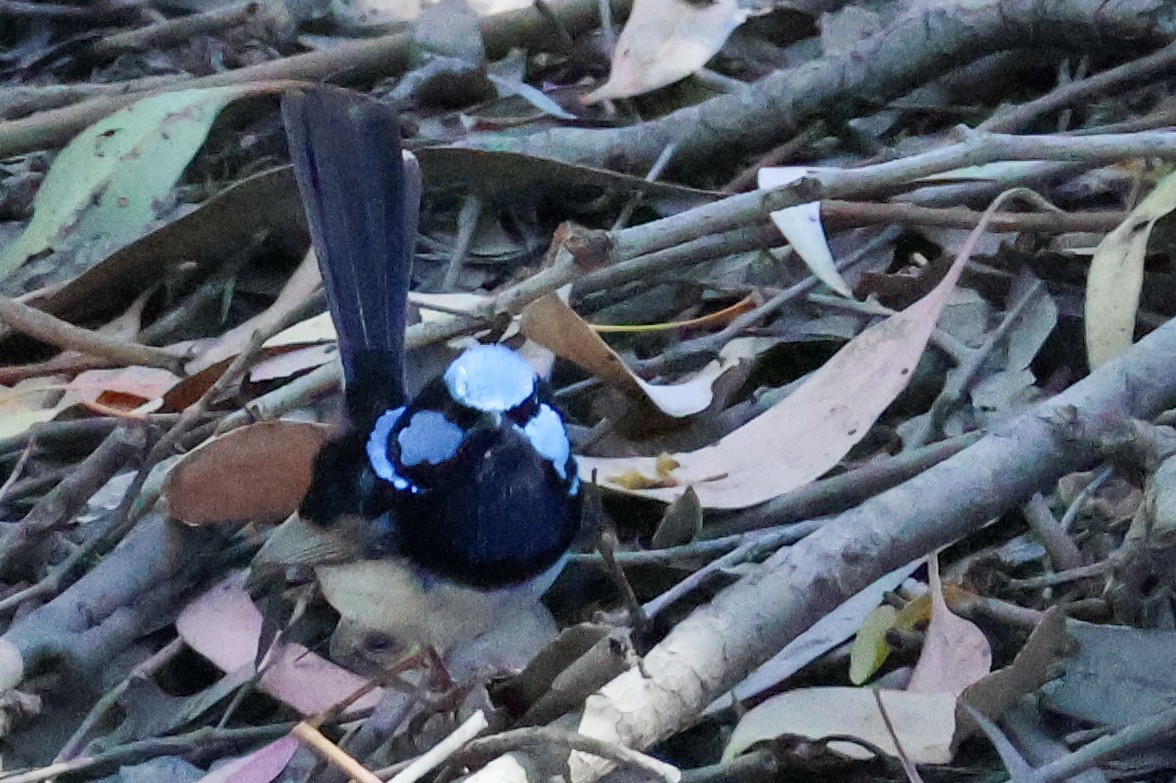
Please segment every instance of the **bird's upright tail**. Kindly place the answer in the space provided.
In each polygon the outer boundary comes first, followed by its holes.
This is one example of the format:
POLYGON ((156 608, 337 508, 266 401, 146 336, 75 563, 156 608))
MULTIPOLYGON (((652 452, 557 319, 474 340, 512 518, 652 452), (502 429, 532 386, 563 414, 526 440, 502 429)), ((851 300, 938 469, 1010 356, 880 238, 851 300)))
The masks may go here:
POLYGON ((419 169, 412 155, 402 154, 396 113, 390 107, 336 88, 320 87, 285 95, 282 112, 294 169, 338 337, 345 378, 348 410, 354 425, 365 430, 381 413, 404 403, 404 331, 421 187, 419 169))

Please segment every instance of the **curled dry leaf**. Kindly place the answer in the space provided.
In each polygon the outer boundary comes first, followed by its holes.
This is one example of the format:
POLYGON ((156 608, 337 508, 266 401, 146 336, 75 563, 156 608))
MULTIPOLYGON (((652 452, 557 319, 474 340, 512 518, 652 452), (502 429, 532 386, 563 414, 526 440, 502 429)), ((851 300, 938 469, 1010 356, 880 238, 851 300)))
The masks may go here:
POLYGON ((180 380, 179 376, 163 368, 133 366, 124 368, 91 370, 80 373, 67 386, 61 404, 96 403, 103 408, 138 413, 146 413, 162 407, 164 395, 180 380))
POLYGON ((710 363, 692 379, 683 383, 668 385, 649 384, 628 369, 619 355, 602 340, 591 326, 572 310, 557 294, 552 293, 528 305, 521 314, 520 329, 526 337, 601 378, 612 382, 647 400, 665 414, 675 417, 685 417, 704 411, 713 401, 713 384, 719 377, 742 361, 753 358, 769 341, 748 338, 733 340, 720 352, 720 359, 710 363))
POLYGON ((269 521, 284 519, 295 511, 310 483, 313 459, 329 435, 329 428, 318 424, 275 420, 245 426, 208 441, 175 464, 164 483, 163 494, 173 517, 191 525, 199 525, 246 520, 269 521))
MULTIPOLYGON (((738 723, 723 754, 724 760, 729 760, 759 742, 790 734, 816 739, 831 735, 853 736, 871 743, 892 756, 899 756, 894 737, 898 739, 906 756, 914 763, 943 764, 950 761, 953 754, 951 742, 955 723, 955 697, 946 693, 931 693, 840 687, 820 687, 792 690, 771 698, 748 711, 738 723), (893 734, 879 706, 879 700, 893 729, 893 734)), ((867 759, 873 755, 860 745, 831 741, 829 748, 852 758, 867 759)))
POLYGON ((1057 606, 1045 613, 1011 664, 987 675, 969 687, 959 696, 956 715, 956 746, 977 729, 975 721, 963 707, 965 703, 990 720, 997 720, 1025 696, 1037 690, 1057 674, 1059 662, 1073 653, 1074 642, 1067 632, 1067 620, 1057 606))
MULTIPOLYGON (((771 212, 772 221, 815 277, 835 292, 847 298, 853 298, 852 292, 836 268, 821 222, 820 203, 814 201, 771 212)), ((772 167, 762 169, 758 172, 757 183, 760 190, 782 187, 821 170, 805 167, 772 167)))

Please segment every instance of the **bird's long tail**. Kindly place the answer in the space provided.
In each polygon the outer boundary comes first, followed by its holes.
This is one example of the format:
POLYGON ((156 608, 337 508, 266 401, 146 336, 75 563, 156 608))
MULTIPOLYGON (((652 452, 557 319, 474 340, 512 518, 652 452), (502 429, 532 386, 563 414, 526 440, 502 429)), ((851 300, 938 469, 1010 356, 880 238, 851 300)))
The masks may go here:
POLYGON ((383 411, 404 404, 404 337, 407 303, 421 189, 419 170, 411 155, 402 155, 396 113, 389 107, 339 89, 320 87, 285 95, 282 112, 294 168, 338 337, 344 372, 348 410, 354 425, 365 430, 383 411))

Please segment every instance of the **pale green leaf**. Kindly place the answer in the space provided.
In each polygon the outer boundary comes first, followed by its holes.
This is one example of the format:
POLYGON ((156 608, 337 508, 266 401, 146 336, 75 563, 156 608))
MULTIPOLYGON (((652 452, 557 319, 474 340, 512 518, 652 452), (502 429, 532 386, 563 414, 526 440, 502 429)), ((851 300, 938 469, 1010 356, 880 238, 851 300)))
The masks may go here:
POLYGON ((25 231, 0 253, 0 279, 6 277, 28 259, 47 250, 62 251, 96 242, 115 245, 135 239, 158 215, 159 208, 206 137, 210 127, 221 108, 236 97, 258 89, 252 85, 239 85, 215 88, 184 90, 147 97, 93 124, 72 140, 56 157, 34 200, 34 215, 25 231))
POLYGON ((1176 208, 1176 172, 1160 180, 1148 196, 1113 230, 1100 242, 1093 255, 1087 280, 1085 307, 1086 348, 1090 367, 1095 368, 1130 346, 1133 339, 1135 322, 1143 279, 1144 260, 1151 231, 1157 221, 1176 208))
POLYGON ((861 685, 870 679, 888 658, 891 650, 885 634, 893 627, 897 611, 892 605, 884 604, 875 608, 861 625, 853 641, 850 654, 850 682, 855 685, 861 685))

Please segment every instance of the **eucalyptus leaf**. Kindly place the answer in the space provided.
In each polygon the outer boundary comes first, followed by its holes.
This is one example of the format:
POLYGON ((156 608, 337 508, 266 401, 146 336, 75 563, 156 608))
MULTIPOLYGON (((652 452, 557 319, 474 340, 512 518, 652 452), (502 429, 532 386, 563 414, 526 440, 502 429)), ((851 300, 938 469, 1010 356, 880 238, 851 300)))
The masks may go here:
POLYGON ((71 141, 56 157, 34 200, 34 214, 26 230, 0 253, 0 279, 5 278, 31 257, 46 251, 63 251, 96 242, 119 245, 134 239, 158 216, 159 209, 204 140, 219 111, 234 98, 258 90, 255 85, 238 85, 206 89, 193 89, 155 95, 139 101, 91 125, 71 141))

